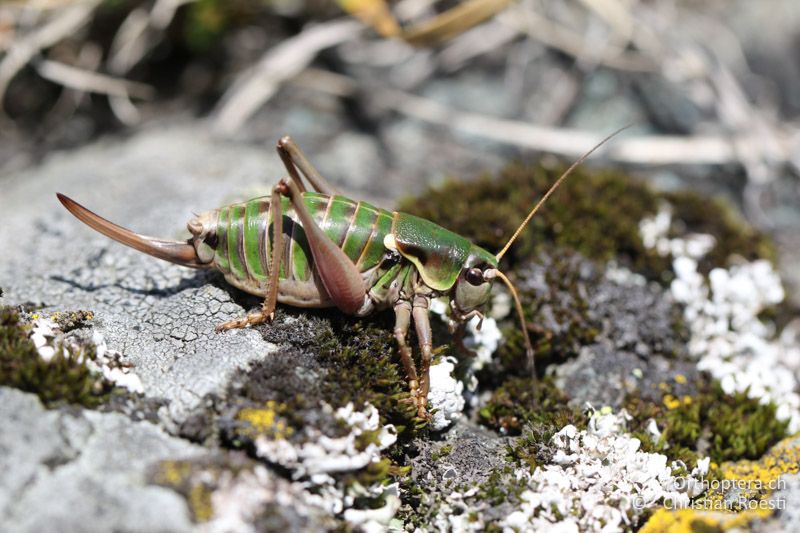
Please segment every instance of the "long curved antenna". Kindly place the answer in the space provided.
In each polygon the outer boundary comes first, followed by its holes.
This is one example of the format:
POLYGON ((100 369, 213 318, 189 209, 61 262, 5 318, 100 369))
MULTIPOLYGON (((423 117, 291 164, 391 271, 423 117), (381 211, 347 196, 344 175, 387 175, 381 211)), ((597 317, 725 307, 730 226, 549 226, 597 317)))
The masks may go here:
POLYGON ((526 321, 524 317, 522 305, 516 290, 508 277, 499 270, 494 270, 495 273, 508 288, 512 295, 519 318, 520 321, 526 347, 526 352, 528 364, 533 377, 536 378, 534 355, 534 351, 528 334, 526 321))
POLYGON ((562 182, 576 167, 582 163, 595 151, 611 139, 632 125, 628 124, 607 136, 572 164, 559 178, 550 188, 537 204, 534 207, 521 224, 500 252, 496 256, 498 263, 534 215, 550 196, 559 186, 562 182))

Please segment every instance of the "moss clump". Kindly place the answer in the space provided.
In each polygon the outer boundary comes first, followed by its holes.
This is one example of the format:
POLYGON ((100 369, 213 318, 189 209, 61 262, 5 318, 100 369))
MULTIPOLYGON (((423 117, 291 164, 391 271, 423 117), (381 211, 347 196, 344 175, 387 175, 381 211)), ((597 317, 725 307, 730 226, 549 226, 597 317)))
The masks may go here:
POLYGON ((381 417, 381 424, 390 423, 396 425, 400 438, 409 438, 426 425, 425 421, 418 419, 408 391, 408 387, 393 338, 389 333, 393 327, 390 316, 385 315, 374 320, 354 321, 337 316, 331 320, 331 328, 323 332, 318 340, 320 348, 319 361, 327 371, 322 388, 322 395, 335 407, 341 407, 352 401, 357 407, 369 403, 376 407, 381 417))
MULTIPOLYGON (((589 258, 601 261, 614 260, 651 279, 668 283, 672 278, 670 260, 644 247, 639 230, 640 220, 656 213, 661 203, 666 201, 672 205, 675 219, 684 223, 681 231, 710 233, 718 243, 701 266, 705 269, 726 264, 732 254, 742 255, 749 259, 774 257, 773 248, 766 237, 738 220, 733 209, 723 203, 692 192, 660 193, 641 182, 614 171, 592 171, 579 167, 535 217, 505 257, 512 270, 519 261, 541 251, 548 245, 575 250, 589 258)), ((562 165, 550 166, 517 163, 506 167, 496 179, 486 175, 470 182, 449 181, 439 188, 429 190, 419 197, 402 201, 399 209, 431 220, 468 238, 491 251, 499 251, 531 208, 565 169, 562 165)))
MULTIPOLYGON (((275 33, 282 30, 274 16, 274 11, 281 11, 281 2, 271 2, 260 0, 198 0, 187 6, 184 16, 177 19, 182 23, 181 32, 176 32, 176 40, 187 47, 189 52, 197 55, 204 60, 221 58, 224 53, 224 40, 243 27, 257 25, 270 28, 275 33)), ((308 2, 291 7, 297 10, 311 7, 308 2)), ((327 4, 325 11, 331 15, 336 12, 327 4)), ((284 11, 287 4, 283 4, 284 11)))
POLYGON ((43 359, 29 338, 30 326, 23 324, 17 311, 10 307, 0 305, 0 384, 36 394, 46 406, 51 407, 66 404, 78 404, 88 407, 93 407, 105 402, 111 391, 111 385, 90 369, 87 363, 96 359, 95 347, 90 343, 67 347, 63 343, 58 346, 55 353, 48 362, 43 359))
POLYGON ((453 449, 451 444, 443 444, 434 450, 431 454, 431 460, 435 462, 443 458, 448 456, 452 453, 453 449))
MULTIPOLYGON (((657 211, 659 198, 647 186, 615 172, 596 172, 578 168, 542 210, 535 216, 505 257, 511 265, 542 250, 545 244, 576 250, 591 259, 606 260, 615 259, 625 261, 637 270, 657 275, 669 266, 662 258, 644 248, 639 232, 639 221, 657 211)), ((463 235, 491 251, 499 251, 532 207, 564 170, 563 166, 512 164, 504 169, 496 179, 486 176, 467 183, 450 181, 440 188, 428 191, 419 198, 402 202, 400 209, 431 220, 463 235)))
POLYGON ((322 406, 327 405, 334 411, 351 403, 357 411, 369 403, 380 412, 381 424, 394 423, 402 437, 409 437, 424 426, 424 422, 416 418, 416 410, 411 402, 402 366, 397 359, 396 348, 390 332, 392 327, 390 314, 383 314, 364 320, 353 320, 334 313, 323 319, 320 313, 285 311, 294 317, 284 316, 269 332, 272 342, 291 343, 263 361, 254 364, 229 391, 228 397, 238 398, 239 407, 262 410, 270 405, 276 406, 277 414, 293 431, 293 437, 301 438, 304 430, 309 425, 331 436, 347 434, 350 429, 335 421, 331 411, 323 412, 322 406))
MULTIPOLYGON (((600 331, 601 325, 590 305, 590 296, 593 289, 601 280, 602 274, 592 262, 569 250, 552 250, 537 254, 536 258, 519 266, 515 277, 517 289, 524 304, 524 309, 530 337, 536 356, 537 366, 542 369, 553 363, 560 363, 576 355, 581 347, 591 343, 600 331)), ((505 341, 499 349, 496 356, 502 368, 518 375, 527 375, 528 371, 524 358, 519 356, 524 350, 524 340, 518 323, 511 322, 503 332, 505 341)))
POLYGON ((533 423, 535 425, 551 425, 573 417, 576 413, 574 409, 568 406, 569 398, 554 385, 551 378, 547 377, 534 383, 530 377, 512 377, 495 390, 490 399, 479 411, 479 419, 484 425, 508 435, 519 435, 525 425, 533 423))
POLYGON ((730 460, 759 458, 774 444, 786 436, 789 421, 780 421, 775 417, 777 408, 773 402, 763 404, 757 399, 749 398, 746 392, 726 395, 718 384, 702 380, 697 386, 699 393, 695 396, 675 397, 666 390, 661 405, 646 402, 636 397, 627 397, 625 407, 634 418, 631 426, 633 434, 641 440, 643 451, 664 453, 674 459, 681 459, 688 465, 694 465, 699 458, 709 455, 715 464, 730 460), (663 434, 655 444, 645 429, 650 418, 655 420, 663 434))
POLYGON ((81 328, 88 327, 90 322, 95 318, 93 312, 84 310, 76 310, 78 311, 56 312, 50 315, 48 318, 57 324, 60 330, 65 333, 81 328))
MULTIPOLYGON (((321 312, 286 311, 294 316, 281 316, 265 334, 285 346, 264 360, 256 363, 232 385, 226 396, 234 399, 219 420, 223 445, 246 449, 254 457, 258 455, 253 445, 257 437, 264 436, 270 439, 284 439, 295 445, 303 445, 321 433, 333 438, 347 436, 353 429, 335 415, 336 410, 351 404, 359 412, 368 404, 376 408, 380 417, 380 428, 386 424, 394 424, 401 443, 407 443, 424 429, 426 421, 416 418, 416 409, 411 401, 403 369, 399 361, 391 332, 393 317, 388 313, 357 321, 331 312, 324 319, 321 312)), ((358 471, 336 477, 346 483, 371 483, 387 480, 389 476, 404 476, 408 472, 402 465, 406 458, 401 446, 396 446, 384 452, 384 459, 377 461, 358 471)), ((380 443, 381 429, 373 431, 363 431, 356 437, 356 447, 361 450, 380 443)))
POLYGON ((528 487, 527 481, 522 480, 517 478, 512 467, 506 466, 492 472, 487 480, 480 485, 477 500, 482 503, 488 503, 493 506, 500 506, 508 502, 517 503, 520 501, 520 496, 528 487))

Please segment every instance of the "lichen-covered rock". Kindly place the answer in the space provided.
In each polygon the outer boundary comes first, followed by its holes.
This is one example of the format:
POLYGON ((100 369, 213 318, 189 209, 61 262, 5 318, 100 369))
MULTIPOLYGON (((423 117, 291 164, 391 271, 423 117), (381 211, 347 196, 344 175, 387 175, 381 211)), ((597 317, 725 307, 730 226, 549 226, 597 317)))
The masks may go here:
POLYGON ((342 525, 340 521, 333 518, 328 511, 314 502, 314 496, 301 487, 282 478, 279 474, 239 453, 233 452, 222 452, 194 459, 161 461, 152 467, 147 476, 151 482, 174 490, 185 498, 193 520, 202 532, 257 531, 274 531, 327 530, 342 525))
POLYGON ((797 499, 797 473, 800 466, 800 441, 796 437, 780 442, 760 459, 753 461, 740 461, 721 464, 715 477, 701 480, 705 489, 703 496, 692 502, 692 508, 679 510, 658 509, 640 531, 647 533, 653 533, 684 530, 706 530, 723 531, 748 529, 752 531, 793 531, 797 523, 796 503, 797 499))
POLYGON ((145 475, 151 465, 168 458, 189 458, 204 455, 203 449, 171 436, 150 422, 134 422, 120 414, 89 411, 49 411, 44 409, 36 396, 0 386, 0 420, 4 421, 0 435, 0 472, 0 520, 5 530, 25 532, 48 531, 104 531, 134 528, 141 531, 190 531, 192 526, 185 502, 175 492, 146 483, 145 475))
POLYGON ((244 190, 279 174, 279 159, 261 149, 220 145, 185 127, 143 133, 126 142, 103 142, 70 155, 53 157, 44 166, 21 173, 0 195, 0 210, 3 214, 0 239, 16 244, 6 249, 0 268, 0 280, 6 304, 33 303, 42 313, 88 309, 94 313, 94 328, 104 336, 108 349, 121 352, 140 378, 145 396, 168 400, 164 419, 176 425, 200 405, 205 394, 224 391, 232 372, 276 350, 254 330, 215 335, 214 326, 243 312, 242 306, 255 301, 230 288, 215 274, 182 269, 125 248, 86 228, 59 205, 54 192, 65 192, 109 218, 142 233, 170 238, 185 234, 184 224, 191 215, 190 205, 197 210, 223 205, 233 192, 244 190))
MULTIPOLYGON (((23 307, 15 338, 37 361, 54 358, 62 338, 94 347, 99 364, 87 376, 129 387, 124 394, 104 394, 94 403, 63 397, 36 409, 30 435, 50 436, 65 452, 37 445, 23 452, 18 436, 7 436, 23 474, 57 464, 28 491, 17 475, 0 485, 1 511, 27 528, 48 524, 55 514, 20 522, 33 505, 33 495, 54 499, 56 491, 88 479, 104 488, 85 492, 96 503, 129 491, 141 503, 113 502, 112 518, 85 518, 102 529, 143 504, 166 513, 166 525, 145 523, 143 529, 214 531, 419 528, 466 530, 545 527, 633 529, 665 503, 703 501, 696 482, 680 487, 677 479, 723 476, 722 461, 758 458, 785 434, 796 408, 792 360, 796 338, 775 336, 765 315, 780 298, 768 266, 769 247, 757 232, 737 223, 716 203, 697 215, 697 197, 657 193, 618 174, 581 171, 580 179, 569 181, 504 259, 503 267, 518 287, 539 363, 535 379, 526 366, 521 334, 508 297, 500 288, 481 332, 470 324, 463 347, 450 342, 445 320, 434 319, 433 420, 418 420, 391 333, 394 323, 391 311, 356 320, 332 310, 299 310, 281 306, 273 323, 217 335, 213 326, 260 304, 258 300, 228 287, 217 273, 185 271, 116 245, 82 227, 40 190, 58 188, 135 230, 167 237, 181 235, 187 207, 216 207, 270 175, 278 176, 277 157, 244 147, 212 145, 209 139, 181 129, 144 132, 125 143, 95 146, 22 175, 0 196, 0 211, 8 214, 0 238, 13 243, 0 267, 4 303, 23 307), (107 437, 112 430, 140 443, 149 434, 156 443, 126 468, 107 437), (765 348, 758 380, 744 380, 745 363, 757 348, 765 348), (68 403, 98 406, 98 412, 58 407, 68 403), (108 481, 96 482, 98 464, 111 473, 108 481), (780 367, 784 378, 767 384, 771 369, 780 367), (64 426, 96 431, 76 438, 64 426), (730 264, 733 252, 756 262, 730 264)), ((492 249, 498 249, 560 168, 514 165, 495 180, 483 179, 465 186, 453 183, 408 206, 492 249)), ((19 428, 13 413, 0 409, 0 422, 19 428)))

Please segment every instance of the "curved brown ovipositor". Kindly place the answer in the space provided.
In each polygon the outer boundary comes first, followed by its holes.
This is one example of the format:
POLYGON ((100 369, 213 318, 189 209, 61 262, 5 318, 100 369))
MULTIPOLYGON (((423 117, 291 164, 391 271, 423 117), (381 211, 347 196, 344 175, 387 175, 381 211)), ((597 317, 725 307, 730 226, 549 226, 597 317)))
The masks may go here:
POLYGON ((64 207, 77 218, 96 231, 114 240, 137 250, 158 258, 180 265, 195 268, 209 267, 208 263, 204 263, 199 260, 195 247, 191 240, 185 241, 168 241, 138 234, 115 224, 94 213, 63 194, 57 193, 57 197, 64 207))

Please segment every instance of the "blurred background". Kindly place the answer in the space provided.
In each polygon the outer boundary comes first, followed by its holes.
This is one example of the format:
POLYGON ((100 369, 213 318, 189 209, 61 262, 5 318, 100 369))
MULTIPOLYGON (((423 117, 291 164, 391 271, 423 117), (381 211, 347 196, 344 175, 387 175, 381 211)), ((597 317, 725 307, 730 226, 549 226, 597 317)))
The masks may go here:
MULTIPOLYGON (((797 302, 800 283, 800 36, 800 4, 795 0, 726 1, 650 0, 471 0, 466 2, 411 0, 386 3, 382 0, 47 0, 19 2, 0 2, 0 181, 40 162, 56 151, 74 151, 102 137, 119 139, 153 129, 186 127, 219 143, 244 143, 272 150, 279 136, 292 134, 320 170, 350 194, 391 208, 400 196, 419 193, 448 176, 469 179, 500 168, 512 160, 554 156, 572 160, 619 126, 635 124, 590 163, 622 167, 664 189, 691 188, 728 198, 749 221, 776 238, 779 248, 782 274, 797 302)), ((266 186, 281 176, 264 176, 266 186)))

